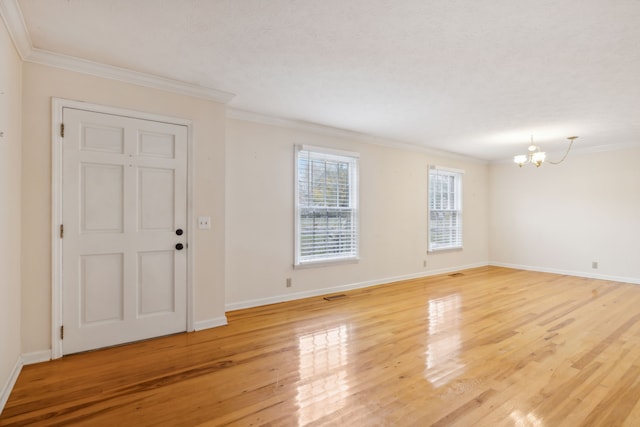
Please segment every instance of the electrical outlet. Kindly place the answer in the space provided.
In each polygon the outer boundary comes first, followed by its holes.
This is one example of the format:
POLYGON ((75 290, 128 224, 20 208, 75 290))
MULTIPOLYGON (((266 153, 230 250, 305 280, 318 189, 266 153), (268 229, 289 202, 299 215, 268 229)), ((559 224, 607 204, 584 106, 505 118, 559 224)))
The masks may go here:
POLYGON ((286 287, 288 288, 292 287, 292 280, 291 278, 287 278, 286 281, 286 287))
POLYGON ((592 269, 598 269, 598 263, 597 261, 593 261, 592 264, 592 269))
POLYGON ((427 267, 427 260, 424 260, 423 263, 423 267, 427 267))

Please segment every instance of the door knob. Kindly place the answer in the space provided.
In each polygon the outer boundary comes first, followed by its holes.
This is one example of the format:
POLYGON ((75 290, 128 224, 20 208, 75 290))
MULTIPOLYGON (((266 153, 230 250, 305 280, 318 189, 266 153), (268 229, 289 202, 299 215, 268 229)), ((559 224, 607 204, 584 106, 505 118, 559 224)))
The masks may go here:
POLYGON ((178 229, 175 231, 176 235, 181 236, 183 234, 183 230, 182 229, 178 229))
POLYGON ((175 249, 178 250, 182 250, 184 247, 185 246, 181 243, 179 243, 175 245, 175 249))

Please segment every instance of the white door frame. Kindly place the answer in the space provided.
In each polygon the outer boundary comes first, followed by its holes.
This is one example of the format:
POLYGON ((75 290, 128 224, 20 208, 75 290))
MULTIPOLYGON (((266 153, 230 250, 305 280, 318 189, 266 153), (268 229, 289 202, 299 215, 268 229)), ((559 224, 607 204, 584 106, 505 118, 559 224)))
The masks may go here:
POLYGON ((63 323, 62 293, 63 289, 62 270, 62 239, 60 235, 60 226, 62 222, 62 202, 63 198, 62 175, 62 149, 63 139, 61 135, 63 108, 72 108, 100 113, 122 116, 186 126, 188 134, 187 139, 187 229, 186 238, 188 251, 187 252, 187 331, 194 331, 194 313, 193 270, 194 250, 193 239, 194 221, 192 217, 192 186, 194 181, 193 160, 193 125, 191 120, 149 113, 70 100, 53 97, 52 102, 52 221, 51 227, 52 251, 52 281, 51 356, 53 360, 63 356, 63 341, 60 335, 60 329, 63 323))

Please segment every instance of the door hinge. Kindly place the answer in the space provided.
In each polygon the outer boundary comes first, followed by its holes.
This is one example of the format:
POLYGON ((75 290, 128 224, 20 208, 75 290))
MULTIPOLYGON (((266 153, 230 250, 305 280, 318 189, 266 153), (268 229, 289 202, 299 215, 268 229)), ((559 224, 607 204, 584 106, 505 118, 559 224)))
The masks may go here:
POLYGON ((60 136, 63 137, 64 137, 64 123, 61 123, 60 128, 60 136))
POLYGON ((64 327, 65 326, 61 325, 60 330, 60 339, 64 339, 64 327))
POLYGON ((60 226, 60 237, 61 239, 64 238, 64 226, 62 223, 60 226))

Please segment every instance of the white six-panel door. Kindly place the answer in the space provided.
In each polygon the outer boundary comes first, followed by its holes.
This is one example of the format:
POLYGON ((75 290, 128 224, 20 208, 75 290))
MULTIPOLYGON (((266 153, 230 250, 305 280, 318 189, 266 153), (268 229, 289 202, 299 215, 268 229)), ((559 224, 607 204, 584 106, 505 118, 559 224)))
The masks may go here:
POLYGON ((63 108, 64 133, 62 155, 62 221, 64 228, 62 242, 62 317, 64 329, 63 353, 67 354, 184 331, 187 327, 187 252, 186 243, 187 209, 187 130, 186 126, 68 108, 63 108))

